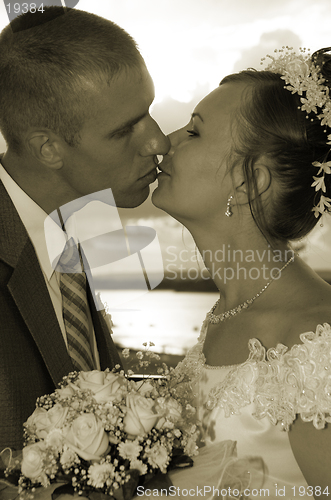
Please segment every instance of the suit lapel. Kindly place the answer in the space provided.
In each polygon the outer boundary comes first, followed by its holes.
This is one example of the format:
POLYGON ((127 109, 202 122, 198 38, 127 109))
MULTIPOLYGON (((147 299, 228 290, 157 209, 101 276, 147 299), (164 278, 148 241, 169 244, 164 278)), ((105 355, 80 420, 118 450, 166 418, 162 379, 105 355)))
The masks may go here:
POLYGON ((64 341, 42 272, 36 257, 32 243, 28 241, 14 271, 8 284, 8 287, 25 322, 36 344, 55 385, 66 375, 74 369, 67 351, 64 341))
POLYGON ((56 316, 39 263, 32 244, 12 202, 1 182, 0 183, 0 258, 14 269, 7 286, 37 346, 55 385, 73 369, 56 316))

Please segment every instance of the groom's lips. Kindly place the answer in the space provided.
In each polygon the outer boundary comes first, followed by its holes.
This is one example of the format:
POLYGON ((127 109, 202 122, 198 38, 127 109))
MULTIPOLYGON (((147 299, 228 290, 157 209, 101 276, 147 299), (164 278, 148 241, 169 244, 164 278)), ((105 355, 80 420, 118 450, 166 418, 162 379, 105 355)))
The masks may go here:
POLYGON ((147 172, 145 175, 140 177, 139 180, 143 180, 148 182, 148 184, 150 184, 154 182, 157 178, 157 170, 155 166, 151 171, 147 172))

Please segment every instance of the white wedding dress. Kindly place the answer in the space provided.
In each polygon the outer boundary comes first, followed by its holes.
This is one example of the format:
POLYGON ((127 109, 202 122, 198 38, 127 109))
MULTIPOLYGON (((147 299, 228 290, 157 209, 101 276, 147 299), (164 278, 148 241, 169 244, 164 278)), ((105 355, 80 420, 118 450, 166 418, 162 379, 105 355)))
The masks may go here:
MULTIPOLYGON (((298 415, 306 422, 318 429, 324 428, 326 422, 331 422, 331 329, 329 324, 319 325, 315 332, 300 334, 301 343, 289 349, 281 343, 267 351, 256 338, 249 341, 249 359, 242 364, 221 367, 207 366, 202 352, 208 324, 205 320, 197 343, 188 353, 176 369, 189 373, 192 381, 191 386, 196 395, 198 416, 201 426, 201 437, 203 444, 192 468, 170 472, 170 476, 179 493, 185 489, 210 486, 216 488, 229 484, 234 488, 237 483, 224 479, 224 466, 228 462, 224 448, 236 442, 238 457, 262 457, 265 468, 264 481, 254 471, 263 469, 257 458, 245 464, 250 471, 249 479, 242 484, 247 488, 246 495, 255 498, 312 498, 312 494, 301 472, 291 449, 288 434, 289 428, 298 415)), ((209 496, 205 493, 204 498, 221 498, 212 488, 209 496)), ((237 475, 234 469, 232 477, 237 475)))

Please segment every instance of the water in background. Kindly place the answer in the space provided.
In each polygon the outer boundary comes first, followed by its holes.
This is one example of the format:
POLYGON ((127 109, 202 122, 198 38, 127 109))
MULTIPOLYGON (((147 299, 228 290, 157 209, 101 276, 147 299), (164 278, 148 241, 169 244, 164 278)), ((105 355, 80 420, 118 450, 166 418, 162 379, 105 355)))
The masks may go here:
POLYGON ((152 351, 173 354, 183 354, 195 344, 203 321, 206 314, 216 301, 218 297, 218 293, 179 292, 168 290, 154 290, 144 294, 133 300, 129 300, 135 292, 128 290, 118 290, 114 291, 100 290, 101 299, 106 303, 114 324, 113 331, 113 341, 122 346, 141 350, 143 343, 151 341, 155 344, 152 351))

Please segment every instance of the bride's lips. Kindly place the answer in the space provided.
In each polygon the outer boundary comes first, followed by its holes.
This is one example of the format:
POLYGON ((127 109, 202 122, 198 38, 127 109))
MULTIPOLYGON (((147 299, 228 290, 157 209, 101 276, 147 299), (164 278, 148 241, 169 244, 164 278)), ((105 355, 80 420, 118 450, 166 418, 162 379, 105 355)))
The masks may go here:
POLYGON ((162 163, 157 166, 158 172, 158 176, 157 176, 158 178, 164 174, 165 175, 170 176, 170 175, 167 171, 167 167, 164 164, 164 160, 162 163), (164 168, 165 166, 166 168, 164 168))

